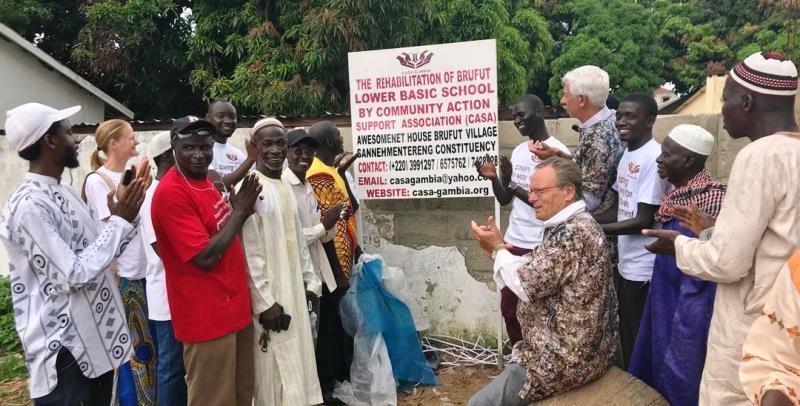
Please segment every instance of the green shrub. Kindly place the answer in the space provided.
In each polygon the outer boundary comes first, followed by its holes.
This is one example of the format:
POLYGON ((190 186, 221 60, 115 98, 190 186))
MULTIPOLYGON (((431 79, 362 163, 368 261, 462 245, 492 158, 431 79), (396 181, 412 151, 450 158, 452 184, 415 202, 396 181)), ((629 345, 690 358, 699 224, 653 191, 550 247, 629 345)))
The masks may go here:
POLYGON ((5 354, 16 353, 21 351, 21 346, 18 335, 15 329, 15 325, 13 305, 11 294, 10 279, 6 276, 0 276, 0 355, 5 354))

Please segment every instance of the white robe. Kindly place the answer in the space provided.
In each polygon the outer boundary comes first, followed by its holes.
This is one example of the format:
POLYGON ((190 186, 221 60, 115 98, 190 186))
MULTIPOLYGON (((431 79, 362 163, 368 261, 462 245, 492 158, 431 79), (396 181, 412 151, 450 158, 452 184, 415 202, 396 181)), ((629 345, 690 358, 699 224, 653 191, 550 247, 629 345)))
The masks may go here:
POLYGON ((253 214, 243 225, 243 238, 252 286, 254 319, 255 405, 276 406, 294 406, 319 404, 323 401, 319 384, 305 292, 310 291, 319 296, 321 292, 321 282, 315 274, 292 193, 282 181, 269 178, 255 171, 263 188, 261 195, 266 207, 265 212, 253 214), (278 333, 270 330, 267 352, 262 352, 259 342, 263 330, 257 316, 275 303, 279 303, 291 318, 289 329, 278 333))
POLYGON ((677 266, 684 273, 717 283, 713 315, 711 319, 706 358, 700 389, 699 406, 732 405, 751 405, 739 381, 739 367, 742 357, 742 346, 748 331, 754 320, 760 315, 768 293, 785 263, 800 243, 800 139, 778 134, 759 139, 742 149, 736 157, 730 174, 727 191, 711 239, 704 241, 679 235, 675 241, 677 266))

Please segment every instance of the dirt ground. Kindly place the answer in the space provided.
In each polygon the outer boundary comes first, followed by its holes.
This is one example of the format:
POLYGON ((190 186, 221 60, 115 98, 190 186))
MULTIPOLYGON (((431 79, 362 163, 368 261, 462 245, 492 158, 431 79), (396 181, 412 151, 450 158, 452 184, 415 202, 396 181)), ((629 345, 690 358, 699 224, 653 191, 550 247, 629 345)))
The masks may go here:
POLYGON ((31 404, 28 396, 27 379, 18 379, 6 381, 0 383, 0 405, 7 406, 22 406, 31 404))
POLYGON ((444 367, 439 370, 438 377, 443 384, 439 387, 417 387, 414 393, 407 395, 398 394, 398 402, 400 406, 427 406, 440 405, 445 406, 466 405, 470 397, 493 379, 501 372, 494 367, 470 367, 461 366, 457 367, 444 367))
MULTIPOLYGON (((398 400, 399 406, 444 406, 465 405, 470 397, 485 385, 500 372, 494 367, 461 367, 441 367, 438 376, 443 385, 439 387, 417 387, 412 394, 406 395, 398 394, 398 400)), ((21 406, 30 404, 27 392, 26 379, 19 379, 0 383, 0 405, 7 406, 21 406)))

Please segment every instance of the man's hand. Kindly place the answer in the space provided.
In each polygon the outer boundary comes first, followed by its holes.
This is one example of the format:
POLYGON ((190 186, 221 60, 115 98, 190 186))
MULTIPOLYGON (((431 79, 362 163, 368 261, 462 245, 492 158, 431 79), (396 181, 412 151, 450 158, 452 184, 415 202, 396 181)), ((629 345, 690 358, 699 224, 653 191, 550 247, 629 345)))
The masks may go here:
POLYGON ((137 176, 128 186, 119 200, 114 201, 114 191, 110 192, 107 197, 107 202, 109 209, 111 215, 119 216, 129 222, 132 222, 138 214, 144 199, 146 188, 149 184, 149 178, 143 179, 137 176))
POLYGON ((681 233, 671 230, 660 230, 644 229, 641 234, 647 237, 657 237, 656 241, 644 247, 649 251, 658 254, 675 255, 675 251, 674 242, 676 238, 681 233))
POLYGON ((346 293, 350 286, 349 282, 349 278, 340 272, 334 272, 334 276, 336 283, 337 287, 335 291, 338 294, 342 295, 346 293))
POLYGON ((499 157, 501 183, 504 187, 508 188, 511 182, 511 177, 513 169, 512 164, 506 156, 501 154, 499 157))
POLYGON ((341 214, 343 207, 344 207, 342 203, 340 203, 330 208, 324 217, 321 221, 326 230, 332 229, 336 224, 341 214))
POLYGON ((257 149, 255 145, 250 137, 246 137, 245 142, 246 156, 247 154, 246 158, 255 161, 257 161, 257 149))
POLYGON ((761 406, 793 406, 794 404, 782 391, 773 389, 774 390, 767 390, 764 394, 761 401, 761 406))
POLYGON ((281 314, 283 314, 283 309, 281 305, 276 302, 267 310, 263 312, 259 315, 259 321, 264 329, 264 330, 268 331, 270 330, 278 332, 282 331, 281 314))
POLYGON ((679 225, 692 231, 695 235, 699 235, 704 230, 713 227, 715 224, 715 219, 698 208, 693 202, 690 206, 682 206, 676 205, 672 207, 673 215, 680 220, 679 225))
POLYGON ((340 176, 344 177, 344 174, 348 169, 355 161, 356 159, 360 157, 360 152, 349 156, 350 157, 344 158, 350 153, 344 152, 339 155, 335 161, 334 165, 337 166, 337 170, 340 176))
POLYGON ((557 156, 566 157, 571 157, 571 155, 565 153, 559 150, 555 149, 543 142, 530 140, 528 143, 529 151, 537 157, 538 159, 543 160, 553 157, 557 156))
MULTIPOLYGON (((131 167, 132 177, 132 181, 138 178, 145 179, 149 178, 151 169, 148 157, 144 155, 140 158, 138 165, 134 165, 131 167)), ((121 181, 117 187, 115 195, 118 200, 124 195, 126 190, 130 185, 123 185, 121 181)), ((148 181, 145 190, 149 187, 151 181, 148 181)))
POLYGON ((489 155, 490 154, 486 154, 485 158, 481 159, 481 158, 475 160, 474 165, 479 175, 491 180, 496 179, 498 177, 496 168, 489 155))
POLYGON ((474 221, 471 222, 471 228, 473 236, 482 250, 490 257, 495 248, 499 245, 503 244, 510 248, 510 244, 504 242, 499 230, 495 227, 494 218, 491 216, 487 218, 487 225, 479 225, 474 221))
POLYGON ((319 315, 319 313, 320 301, 318 296, 312 292, 308 291, 306 291, 306 300, 311 303, 312 310, 318 315, 319 315))
POLYGON ((245 176, 240 190, 236 194, 231 193, 230 202, 233 207, 234 211, 238 211, 248 217, 254 213, 254 207, 256 200, 260 194, 262 187, 258 181, 256 175, 251 173, 245 176))

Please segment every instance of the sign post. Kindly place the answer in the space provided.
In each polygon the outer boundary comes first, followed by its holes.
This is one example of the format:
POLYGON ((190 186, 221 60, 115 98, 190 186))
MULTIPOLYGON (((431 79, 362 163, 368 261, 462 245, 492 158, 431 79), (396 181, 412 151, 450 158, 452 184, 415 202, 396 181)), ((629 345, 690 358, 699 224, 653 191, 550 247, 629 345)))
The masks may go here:
POLYGON ((477 41, 406 48, 348 53, 353 146, 361 155, 354 168, 358 199, 406 199, 492 196, 489 181, 478 177, 473 165, 475 159, 488 156, 496 160, 498 145, 496 47, 495 40, 477 41))
MULTIPOLYGON (((491 182, 478 176, 473 165, 476 159, 487 157, 497 163, 499 151, 496 40, 476 41, 349 53, 348 57, 353 147, 361 155, 353 168, 358 199, 410 199, 476 197, 492 197, 491 182)), ((498 315, 497 337, 498 365, 503 366, 503 319, 498 315)), ((500 207, 495 199, 495 222, 500 227, 500 207)), ((498 310, 500 306, 500 293, 498 289, 498 310)))

